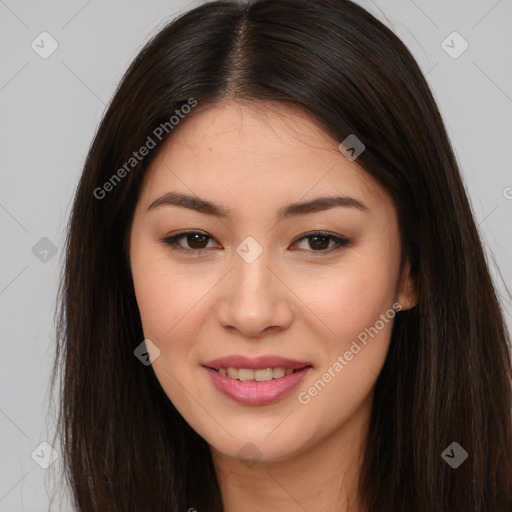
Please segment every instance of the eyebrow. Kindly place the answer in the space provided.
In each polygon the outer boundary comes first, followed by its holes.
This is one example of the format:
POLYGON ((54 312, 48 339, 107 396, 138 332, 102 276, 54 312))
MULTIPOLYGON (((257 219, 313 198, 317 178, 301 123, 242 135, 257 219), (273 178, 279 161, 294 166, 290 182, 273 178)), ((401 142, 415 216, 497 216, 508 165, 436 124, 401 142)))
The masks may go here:
MULTIPOLYGON (((292 203, 281 208, 277 213, 278 220, 323 211, 337 207, 353 208, 365 212, 371 211, 364 203, 357 199, 347 196, 327 196, 325 197, 319 197, 309 201, 292 203)), ((230 208, 216 204, 212 202, 198 197, 176 192, 169 192, 152 202, 147 209, 148 212, 160 206, 171 205, 186 208, 204 214, 226 219, 230 219, 232 211, 230 208)))

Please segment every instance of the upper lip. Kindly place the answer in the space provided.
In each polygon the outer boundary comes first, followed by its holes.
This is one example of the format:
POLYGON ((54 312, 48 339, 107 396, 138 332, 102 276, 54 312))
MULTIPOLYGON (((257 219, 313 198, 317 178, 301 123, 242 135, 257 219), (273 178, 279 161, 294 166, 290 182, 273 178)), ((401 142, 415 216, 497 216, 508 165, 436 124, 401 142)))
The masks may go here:
POLYGON ((312 366, 311 362, 294 360, 275 355, 266 355, 253 358, 241 355, 232 355, 208 361, 202 363, 203 366, 215 369, 232 367, 233 368, 251 369, 272 368, 281 367, 285 369, 300 369, 308 366, 312 366))

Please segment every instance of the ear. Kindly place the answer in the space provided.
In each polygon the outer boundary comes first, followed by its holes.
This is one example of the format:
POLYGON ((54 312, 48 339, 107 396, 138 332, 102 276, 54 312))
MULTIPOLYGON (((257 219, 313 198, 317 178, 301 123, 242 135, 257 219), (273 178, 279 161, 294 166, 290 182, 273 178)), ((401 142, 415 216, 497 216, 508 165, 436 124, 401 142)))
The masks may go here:
POLYGON ((411 266, 409 261, 407 261, 403 268, 398 288, 397 301, 402 306, 402 310, 412 309, 417 303, 417 286, 416 279, 411 274, 411 266))

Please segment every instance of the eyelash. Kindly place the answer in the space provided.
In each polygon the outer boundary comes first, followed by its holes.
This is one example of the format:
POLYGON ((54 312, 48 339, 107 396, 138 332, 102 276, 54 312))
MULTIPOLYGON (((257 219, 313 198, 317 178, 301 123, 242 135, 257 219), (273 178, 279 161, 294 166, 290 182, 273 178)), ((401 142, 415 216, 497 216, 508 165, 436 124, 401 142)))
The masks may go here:
MULTIPOLYGON (((169 237, 165 237, 160 240, 162 243, 171 248, 171 250, 179 251, 185 253, 194 253, 194 255, 201 255, 203 252, 208 250, 208 248, 198 249, 187 249, 179 246, 178 243, 179 240, 188 236, 197 234, 209 239, 210 240, 214 238, 200 231, 186 231, 169 237)), ((331 239, 336 245, 328 249, 316 250, 306 250, 307 252, 311 252, 323 255, 340 249, 350 244, 348 239, 323 231, 315 231, 306 234, 295 240, 293 243, 297 243, 303 240, 317 236, 331 239)))

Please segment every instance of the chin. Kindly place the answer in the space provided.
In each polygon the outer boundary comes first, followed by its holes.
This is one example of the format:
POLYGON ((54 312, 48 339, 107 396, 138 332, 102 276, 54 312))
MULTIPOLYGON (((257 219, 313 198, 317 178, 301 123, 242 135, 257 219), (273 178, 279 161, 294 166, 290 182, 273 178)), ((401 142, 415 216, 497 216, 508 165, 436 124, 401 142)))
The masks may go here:
POLYGON ((208 443, 212 449, 226 457, 237 459, 246 464, 246 460, 262 463, 274 463, 290 459, 298 454, 308 443, 312 438, 312 433, 304 429, 304 425, 294 425, 286 424, 294 414, 293 412, 288 419, 287 414, 282 414, 278 419, 256 421, 253 417, 224 422, 223 426, 227 426, 228 433, 220 427, 212 431, 210 423, 200 434, 208 443))

